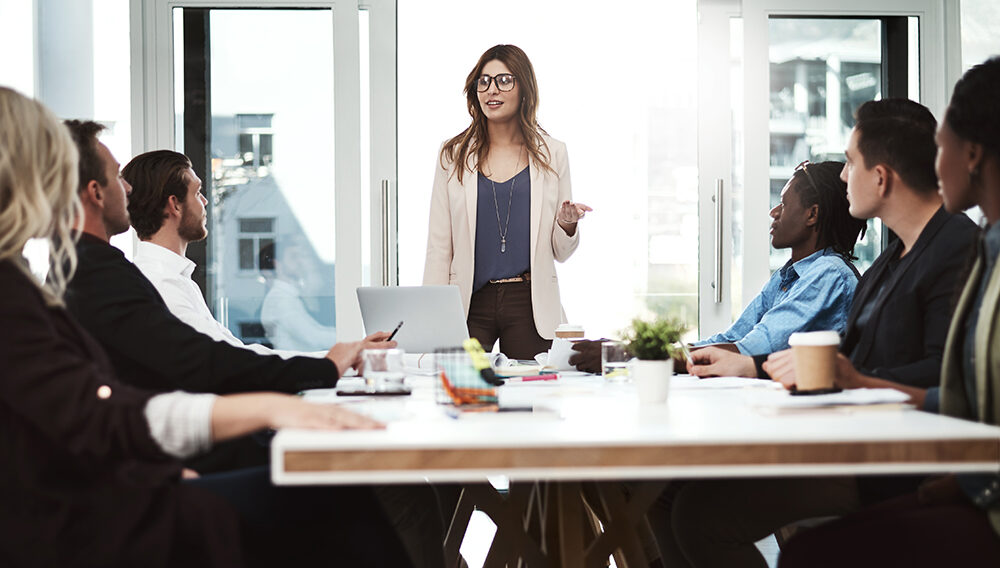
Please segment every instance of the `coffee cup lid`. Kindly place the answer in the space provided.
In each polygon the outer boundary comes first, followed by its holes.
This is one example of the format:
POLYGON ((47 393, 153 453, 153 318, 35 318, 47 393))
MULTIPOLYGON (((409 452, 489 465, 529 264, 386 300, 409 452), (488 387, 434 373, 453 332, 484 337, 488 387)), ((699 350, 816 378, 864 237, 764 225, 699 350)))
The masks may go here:
POLYGON ((840 341, 840 335, 835 331, 815 331, 811 332, 797 332, 790 335, 788 342, 790 346, 818 346, 839 345, 840 341))

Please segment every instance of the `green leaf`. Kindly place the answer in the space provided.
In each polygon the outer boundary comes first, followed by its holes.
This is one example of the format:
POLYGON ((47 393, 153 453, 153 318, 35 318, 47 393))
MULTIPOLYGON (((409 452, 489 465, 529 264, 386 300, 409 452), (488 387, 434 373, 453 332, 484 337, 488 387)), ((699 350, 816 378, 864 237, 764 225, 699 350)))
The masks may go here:
POLYGON ((633 319, 631 327, 621 332, 620 337, 627 345, 628 350, 633 356, 643 360, 665 360, 673 357, 680 351, 674 345, 687 330, 686 324, 677 318, 658 317, 650 321, 639 318, 633 319))

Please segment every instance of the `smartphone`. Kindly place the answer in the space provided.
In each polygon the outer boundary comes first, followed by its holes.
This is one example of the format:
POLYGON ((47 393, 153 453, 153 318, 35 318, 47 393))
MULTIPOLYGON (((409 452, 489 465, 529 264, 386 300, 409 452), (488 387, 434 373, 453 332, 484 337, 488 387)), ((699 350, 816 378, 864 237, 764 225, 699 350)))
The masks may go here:
POLYGON ((336 391, 338 396, 406 396, 412 393, 411 389, 404 387, 396 387, 396 388, 374 391, 370 391, 363 388, 359 389, 341 390, 336 391))

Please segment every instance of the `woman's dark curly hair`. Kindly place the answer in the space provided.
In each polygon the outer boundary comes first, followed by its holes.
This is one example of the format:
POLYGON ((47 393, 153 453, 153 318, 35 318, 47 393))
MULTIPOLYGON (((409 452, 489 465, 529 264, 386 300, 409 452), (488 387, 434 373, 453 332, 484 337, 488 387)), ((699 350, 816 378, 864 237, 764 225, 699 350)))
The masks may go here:
POLYGON ((956 84, 952 97, 945 115, 945 121, 954 133, 965 140, 981 144, 987 152, 1000 157, 1000 106, 997 101, 1000 101, 1000 57, 996 56, 969 69, 956 84))

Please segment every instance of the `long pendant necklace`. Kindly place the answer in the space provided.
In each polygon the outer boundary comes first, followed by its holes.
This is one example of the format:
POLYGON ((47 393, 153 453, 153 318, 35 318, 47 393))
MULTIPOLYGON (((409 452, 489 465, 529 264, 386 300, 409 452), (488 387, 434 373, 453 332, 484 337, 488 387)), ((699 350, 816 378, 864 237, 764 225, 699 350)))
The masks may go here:
POLYGON ((501 241, 500 252, 503 254, 506 250, 506 236, 509 231, 510 209, 511 211, 513 193, 517 175, 516 173, 510 182, 511 183, 506 221, 503 227, 501 227, 499 209, 497 198, 495 183, 492 179, 490 180, 493 194, 498 225, 498 230, 501 241))

